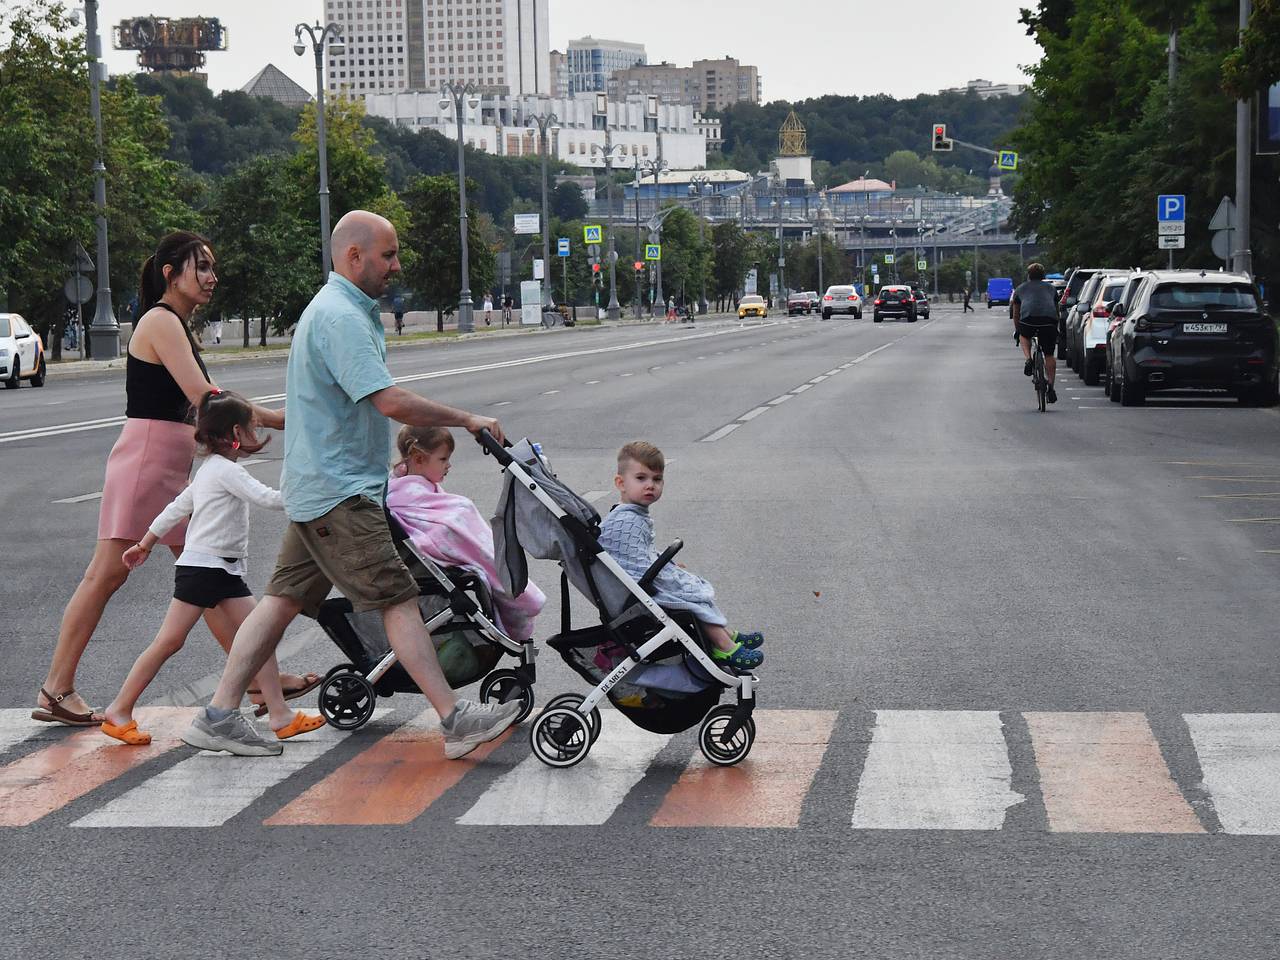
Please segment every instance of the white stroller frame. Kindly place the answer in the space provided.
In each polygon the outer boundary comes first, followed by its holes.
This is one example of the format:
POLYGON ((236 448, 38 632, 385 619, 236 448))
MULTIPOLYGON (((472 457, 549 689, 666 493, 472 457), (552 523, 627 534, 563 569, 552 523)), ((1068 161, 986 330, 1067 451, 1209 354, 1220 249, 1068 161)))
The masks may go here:
MULTIPOLYGON (((713 706, 704 719, 698 741, 708 760, 718 765, 731 765, 746 757, 755 738, 755 725, 751 717, 759 678, 750 672, 727 672, 661 607, 645 589, 683 546, 682 540, 675 540, 655 561, 637 583, 605 549, 596 544, 596 552, 590 561, 604 566, 660 627, 658 632, 638 647, 624 642, 624 647, 633 652, 611 670, 585 697, 574 694, 561 694, 547 703, 531 730, 531 743, 537 757, 550 766, 571 766, 583 759, 599 734, 601 723, 599 705, 613 688, 667 642, 676 641, 716 683, 737 693, 738 706, 713 706)), ((506 471, 560 521, 575 521, 542 487, 535 477, 485 430, 477 438, 486 451, 494 456, 506 471)), ((643 614, 631 605, 603 625, 610 630, 643 614)), ((602 618, 609 614, 601 609, 602 618)), ((603 605, 598 595, 594 600, 603 605)))

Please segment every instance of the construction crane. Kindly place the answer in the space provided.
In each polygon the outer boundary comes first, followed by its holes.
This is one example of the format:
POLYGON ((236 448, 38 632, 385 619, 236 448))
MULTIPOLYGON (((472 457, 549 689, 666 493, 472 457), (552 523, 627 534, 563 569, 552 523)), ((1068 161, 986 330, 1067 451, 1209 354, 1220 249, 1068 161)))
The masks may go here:
POLYGON ((137 62, 142 69, 153 72, 178 73, 195 73, 205 65, 207 51, 223 51, 227 49, 228 32, 218 18, 195 17, 185 18, 173 18, 151 15, 130 18, 120 21, 113 30, 113 45, 116 50, 139 50, 137 62))

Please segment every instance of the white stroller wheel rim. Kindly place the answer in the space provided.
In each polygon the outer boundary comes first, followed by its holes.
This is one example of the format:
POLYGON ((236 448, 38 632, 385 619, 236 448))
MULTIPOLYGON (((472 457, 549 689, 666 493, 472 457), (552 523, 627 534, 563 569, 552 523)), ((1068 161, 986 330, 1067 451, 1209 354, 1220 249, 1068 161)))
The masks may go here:
POLYGON ((748 755, 753 745, 756 733, 754 720, 748 716, 743 724, 727 743, 721 737, 728 726, 736 710, 734 706, 720 705, 708 712, 699 729, 699 746, 703 754, 713 765, 730 766, 738 763, 748 755))
POLYGON ((553 767, 563 768, 575 765, 587 755, 593 742, 589 721, 575 710, 567 707, 557 707, 543 710, 530 730, 530 742, 534 753, 544 763, 553 767))

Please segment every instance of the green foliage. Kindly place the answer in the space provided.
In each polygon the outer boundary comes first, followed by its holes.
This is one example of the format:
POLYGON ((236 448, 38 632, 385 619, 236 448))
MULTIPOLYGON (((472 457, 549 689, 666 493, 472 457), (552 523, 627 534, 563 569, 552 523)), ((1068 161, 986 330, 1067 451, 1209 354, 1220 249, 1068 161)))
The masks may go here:
POLYGON ((753 248, 750 236, 741 230, 737 222, 727 221, 715 225, 710 234, 713 260, 713 271, 709 283, 709 295, 718 298, 728 298, 740 291, 745 277, 752 265, 753 248))
POLYGON ((1280 82, 1280 0, 1255 0, 1248 28, 1244 33, 1240 47, 1228 55, 1224 63, 1224 87, 1229 94, 1242 99, 1255 96, 1258 92, 1280 82))
POLYGON ((699 239, 698 218, 688 209, 680 208, 667 216, 662 226, 662 274, 664 295, 678 299, 697 299, 705 282, 710 291, 714 265, 713 245, 707 238, 699 239))
POLYGON ((822 244, 823 277, 820 284, 818 278, 818 242, 816 237, 806 242, 788 243, 786 257, 786 285, 792 290, 813 290, 822 294, 828 286, 851 282, 856 272, 856 253, 850 254, 839 248, 832 238, 824 238, 822 244))
MULTIPOLYGON (((459 241, 459 197, 456 177, 441 175, 415 178, 401 195, 409 220, 408 228, 400 231, 402 246, 418 254, 403 270, 404 282, 418 294, 428 307, 436 309, 438 316, 457 307, 460 292, 461 252, 459 241)), ((478 221, 475 205, 468 201, 468 222, 469 282, 473 302, 483 302, 484 291, 492 289, 496 275, 496 260, 492 248, 485 242, 483 227, 478 221)), ((468 197, 475 185, 468 181, 468 197)))
POLYGON ((564 182, 555 186, 549 193, 549 206, 552 216, 562 220, 580 220, 587 216, 588 206, 583 196, 581 188, 576 183, 564 182))

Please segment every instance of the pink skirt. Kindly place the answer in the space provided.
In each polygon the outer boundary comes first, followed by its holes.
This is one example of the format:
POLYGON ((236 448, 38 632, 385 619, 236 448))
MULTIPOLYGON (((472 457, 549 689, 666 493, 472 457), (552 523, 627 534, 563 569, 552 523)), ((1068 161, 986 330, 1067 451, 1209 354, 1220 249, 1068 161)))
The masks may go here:
MULTIPOLYGON (((152 522, 188 484, 196 447, 192 425, 153 419, 128 418, 108 458, 99 517, 98 539, 121 539, 136 542, 144 536, 152 522)), ((185 539, 186 521, 176 526, 158 542, 167 546, 183 546, 185 539)))

